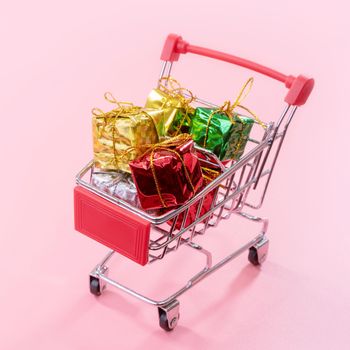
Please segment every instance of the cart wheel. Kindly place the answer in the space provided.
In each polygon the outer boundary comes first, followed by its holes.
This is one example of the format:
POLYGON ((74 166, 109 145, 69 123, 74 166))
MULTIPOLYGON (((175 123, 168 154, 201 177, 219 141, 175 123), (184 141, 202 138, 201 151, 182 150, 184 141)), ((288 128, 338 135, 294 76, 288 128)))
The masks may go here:
POLYGON ((97 265, 91 273, 90 272, 89 279, 90 291, 93 295, 98 296, 100 296, 105 288, 106 288, 106 282, 98 276, 108 276, 108 267, 104 265, 97 265))
POLYGON ((166 331, 170 331, 173 329, 171 328, 170 328, 167 317, 166 313, 161 313, 159 317, 159 324, 162 329, 166 331))
POLYGON ((167 316, 166 312, 161 312, 159 316, 159 324, 162 329, 168 332, 173 330, 176 326, 178 322, 180 315, 174 316, 171 321, 169 321, 167 316))
POLYGON ((253 246, 249 248, 249 253, 248 258, 249 262, 256 266, 261 264, 266 260, 268 252, 269 246, 269 241, 267 238, 263 237, 260 241, 253 246))
POLYGON ((251 247, 249 250, 249 252, 248 259, 250 263, 256 266, 257 265, 259 265, 258 254, 257 249, 255 247, 251 247))
POLYGON ((172 302, 167 305, 162 307, 158 307, 159 319, 159 324, 162 329, 166 331, 172 331, 176 326, 178 322, 180 316, 179 311, 179 303, 177 300, 173 300, 172 302))
POLYGON ((98 296, 102 295, 101 294, 101 288, 99 279, 94 277, 90 276, 90 291, 93 295, 98 296))

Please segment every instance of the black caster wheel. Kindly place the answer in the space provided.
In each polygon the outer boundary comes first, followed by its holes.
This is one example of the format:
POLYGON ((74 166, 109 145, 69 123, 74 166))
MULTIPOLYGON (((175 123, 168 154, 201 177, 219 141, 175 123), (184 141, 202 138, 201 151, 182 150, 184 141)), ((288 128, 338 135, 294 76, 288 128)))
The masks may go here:
POLYGON ((168 332, 173 331, 176 326, 179 319, 179 313, 177 316, 173 317, 173 319, 169 321, 165 312, 161 312, 159 316, 159 324, 162 329, 168 332))
POLYGON ((269 240, 265 237, 262 238, 262 239, 253 246, 249 248, 249 252, 248 259, 250 263, 256 266, 258 265, 262 265, 266 259, 268 254, 269 246, 269 240))
POLYGON ((161 315, 160 313, 159 320, 159 324, 162 329, 168 332, 173 330, 173 328, 170 328, 166 313, 162 313, 161 315))
POLYGON ((101 294, 101 288, 99 279, 94 277, 90 276, 90 291, 93 295, 98 296, 102 295, 101 294))
POLYGON ((249 250, 249 252, 248 259, 251 264, 256 266, 260 264, 259 262, 257 249, 255 247, 251 247, 249 250))
POLYGON ((173 330, 177 325, 180 316, 179 311, 179 304, 177 300, 174 300, 173 302, 166 306, 162 308, 160 307, 158 308, 159 320, 159 324, 162 329, 168 332, 173 330))

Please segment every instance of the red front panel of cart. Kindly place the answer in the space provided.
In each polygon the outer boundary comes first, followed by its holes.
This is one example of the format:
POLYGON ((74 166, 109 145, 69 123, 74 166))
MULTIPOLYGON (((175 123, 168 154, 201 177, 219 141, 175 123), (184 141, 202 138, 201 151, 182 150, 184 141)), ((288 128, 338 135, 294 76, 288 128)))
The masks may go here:
POLYGON ((150 223, 134 214, 109 202, 101 197, 77 185, 74 190, 75 224, 75 229, 80 232, 101 243, 132 260, 144 266, 148 261, 148 250, 150 231, 150 223))

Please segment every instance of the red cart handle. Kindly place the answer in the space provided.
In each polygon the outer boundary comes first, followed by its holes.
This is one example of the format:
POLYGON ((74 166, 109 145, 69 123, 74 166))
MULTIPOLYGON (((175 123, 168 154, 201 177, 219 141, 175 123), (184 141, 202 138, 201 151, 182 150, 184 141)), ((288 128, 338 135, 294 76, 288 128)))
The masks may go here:
POLYGON ((235 56, 217 51, 197 46, 191 45, 187 42, 183 40, 181 36, 174 34, 169 34, 165 42, 161 56, 161 59, 165 61, 178 61, 180 54, 191 53, 209 57, 227 62, 247 68, 265 75, 284 83, 289 90, 284 100, 289 104, 299 106, 304 105, 312 91, 314 84, 314 79, 306 77, 302 75, 295 77, 291 75, 288 76, 269 68, 251 61, 235 56))

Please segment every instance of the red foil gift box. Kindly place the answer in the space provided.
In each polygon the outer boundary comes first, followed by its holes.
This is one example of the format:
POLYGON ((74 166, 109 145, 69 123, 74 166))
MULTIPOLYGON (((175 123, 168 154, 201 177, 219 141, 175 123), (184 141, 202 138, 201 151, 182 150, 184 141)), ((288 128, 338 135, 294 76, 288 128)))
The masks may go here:
MULTIPOLYGON (((212 181, 216 178, 222 173, 224 168, 222 164, 214 164, 213 162, 219 162, 217 158, 214 155, 212 160, 211 158, 211 163, 205 162, 201 163, 202 174, 203 178, 203 182, 199 192, 203 189, 212 181)), ((205 196, 199 215, 199 217, 203 215, 211 209, 212 204, 215 197, 215 193, 216 189, 214 189, 205 196)), ((183 228, 185 228, 195 221, 198 208, 200 201, 196 201, 196 203, 191 206, 188 211, 186 220, 184 224, 183 228)), ((180 230, 183 220, 184 216, 184 212, 178 216, 175 226, 175 229, 180 230)), ((207 157, 199 151, 197 149, 197 155, 199 159, 206 159, 207 157)), ((173 220, 169 220, 168 223, 170 226, 173 224, 173 220)))
POLYGON ((190 135, 186 134, 182 134, 178 136, 148 147, 143 155, 129 163, 135 185, 137 189, 138 195, 142 208, 146 210, 164 208, 173 208, 183 204, 194 196, 202 186, 203 181, 201 167, 194 147, 194 143, 190 135))

